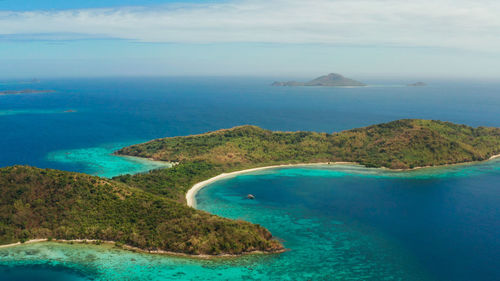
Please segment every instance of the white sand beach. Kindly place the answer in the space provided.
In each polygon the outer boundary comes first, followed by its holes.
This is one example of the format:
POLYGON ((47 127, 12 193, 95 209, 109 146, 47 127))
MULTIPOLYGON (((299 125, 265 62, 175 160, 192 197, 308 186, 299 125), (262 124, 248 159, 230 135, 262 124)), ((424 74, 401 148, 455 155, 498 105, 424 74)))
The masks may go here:
POLYGON ((23 244, 28 244, 32 243, 45 242, 49 240, 47 239, 31 239, 33 240, 29 240, 23 243, 19 242, 10 244, 2 245, 0 245, 0 248, 6 248, 15 246, 23 244))
MULTIPOLYGON (((191 187, 186 194, 186 199, 187 205, 191 207, 196 208, 196 201, 195 197, 198 192, 203 188, 208 185, 216 181, 232 177, 243 174, 248 173, 269 169, 285 167, 304 166, 332 165, 339 165, 344 164, 355 165, 359 165, 359 163, 353 162, 325 162, 323 163, 312 163, 290 164, 278 165, 262 167, 255 168, 232 172, 230 173, 224 173, 204 181, 200 182, 196 184, 191 187)), ((394 171, 404 171, 420 169, 425 168, 434 167, 436 166, 428 166, 424 167, 415 167, 411 169, 391 169, 394 171)), ((492 159, 500 158, 500 154, 491 156, 488 160, 494 160, 492 159)), ((450 166, 448 165, 442 165, 445 166, 450 166)))
POLYGON ((500 158, 500 154, 496 154, 498 155, 494 155, 489 158, 489 160, 496 159, 496 158, 500 158))
POLYGON ((352 162, 325 162, 323 163, 312 163, 290 164, 278 165, 262 167, 255 168, 238 171, 233 172, 229 173, 224 173, 217 176, 204 181, 200 182, 196 184, 186 193, 186 197, 187 205, 191 207, 196 208, 196 202, 195 197, 198 192, 203 188, 208 185, 216 181, 232 177, 243 174, 248 173, 269 169, 285 167, 306 166, 328 165, 343 164, 357 164, 352 162))

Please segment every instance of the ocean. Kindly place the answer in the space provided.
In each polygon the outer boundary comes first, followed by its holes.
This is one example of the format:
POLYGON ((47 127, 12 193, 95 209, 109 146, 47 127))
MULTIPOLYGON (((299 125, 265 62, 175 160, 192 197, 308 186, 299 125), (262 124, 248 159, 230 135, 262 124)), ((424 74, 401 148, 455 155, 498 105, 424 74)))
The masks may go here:
MULTIPOLYGON (((275 169, 216 182, 202 190, 197 196, 198 208, 226 217, 243 219, 266 226, 290 250, 284 254, 212 261, 204 261, 140 254, 88 245, 63 245, 47 243, 0 249, 0 280, 58 280, 350 280, 500 280, 500 210, 500 160, 472 165, 461 165, 398 173, 355 166, 340 166, 275 169), (256 201, 243 200, 247 193, 256 194, 256 201)), ((362 88, 270 87, 273 78, 119 78, 46 80, 30 85, 12 82, 0 83, 0 90, 41 89, 57 93, 0 96, 0 167, 20 164, 74 171, 109 177, 120 174, 141 172, 162 166, 158 163, 110 155, 114 150, 127 145, 161 137, 193 134, 245 124, 257 125, 267 129, 288 131, 305 130, 332 132, 405 118, 437 119, 475 126, 500 126, 500 84, 491 82, 429 81, 429 87, 404 87, 409 81, 366 81, 373 86, 362 88)))

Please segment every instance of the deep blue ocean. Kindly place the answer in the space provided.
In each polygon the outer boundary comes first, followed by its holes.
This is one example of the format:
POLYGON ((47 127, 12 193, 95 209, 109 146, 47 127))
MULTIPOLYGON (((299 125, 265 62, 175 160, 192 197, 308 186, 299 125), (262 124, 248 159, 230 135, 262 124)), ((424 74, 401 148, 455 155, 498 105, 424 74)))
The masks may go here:
MULTIPOLYGON (((313 280, 500 280, 500 160, 481 163, 400 173, 352 166, 338 166, 279 169, 237 177, 215 183, 201 191, 197 198, 199 208, 227 217, 245 219, 266 226, 291 250, 281 255, 214 261, 204 261, 145 255, 86 245, 64 245, 45 243, 0 249, 0 280, 313 280), (241 199, 249 192, 258 198, 251 202, 241 199)), ((160 137, 193 134, 250 123, 271 130, 308 130, 332 132, 405 118, 438 119, 475 126, 500 126, 500 82, 428 81, 429 87, 400 87, 412 81, 366 81, 372 86, 361 88, 271 87, 272 79, 250 78, 105 78, 43 80, 39 83, 27 84, 8 81, 0 83, 0 90, 51 89, 56 93, 0 96, 0 167, 19 164, 53 168, 111 177, 118 174, 139 172, 162 166, 157 163, 112 156, 113 151, 124 146, 160 137)))

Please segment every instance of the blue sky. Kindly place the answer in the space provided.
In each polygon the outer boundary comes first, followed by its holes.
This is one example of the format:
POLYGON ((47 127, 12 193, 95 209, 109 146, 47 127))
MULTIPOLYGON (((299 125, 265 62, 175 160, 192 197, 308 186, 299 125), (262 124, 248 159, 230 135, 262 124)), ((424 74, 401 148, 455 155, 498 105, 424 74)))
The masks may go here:
POLYGON ((205 3, 216 2, 218 1, 204 0, 186 0, 182 1, 174 0, 0 0, 0 10, 7 10, 21 11, 32 10, 53 10, 76 9, 97 8, 101 8, 123 6, 147 6, 171 3, 176 3, 180 2, 187 3, 205 3))
POLYGON ((414 80, 429 78, 479 78, 488 79, 500 77, 500 2, 490 0, 421 0, 417 3, 394 0, 265 0, 210 1, 110 0, 63 1, 59 0, 0 0, 0 78, 104 76, 219 75, 241 75, 287 77, 309 77, 331 72, 337 72, 356 77, 393 77, 414 80))

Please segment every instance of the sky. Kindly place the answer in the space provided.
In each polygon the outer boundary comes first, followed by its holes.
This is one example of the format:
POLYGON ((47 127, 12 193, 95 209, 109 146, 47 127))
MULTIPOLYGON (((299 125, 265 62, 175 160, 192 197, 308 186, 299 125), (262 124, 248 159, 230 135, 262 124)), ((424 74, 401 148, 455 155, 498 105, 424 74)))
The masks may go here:
POLYGON ((419 80, 427 78, 452 78, 497 79, 500 73, 500 0, 422 0, 412 1, 388 0, 183 0, 0 0, 0 79, 19 78, 121 76, 230 76, 315 77, 326 73, 335 72, 356 77, 392 77, 419 80))

